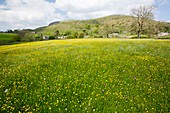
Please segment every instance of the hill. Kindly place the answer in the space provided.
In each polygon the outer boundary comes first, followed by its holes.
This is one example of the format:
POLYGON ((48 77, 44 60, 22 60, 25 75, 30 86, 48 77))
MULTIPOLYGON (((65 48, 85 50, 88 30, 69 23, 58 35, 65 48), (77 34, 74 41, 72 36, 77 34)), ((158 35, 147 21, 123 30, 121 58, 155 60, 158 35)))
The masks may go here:
MULTIPOLYGON (((84 35, 95 36, 105 36, 110 33, 116 33, 129 35, 137 33, 135 32, 136 28, 134 27, 136 23, 134 23, 134 17, 125 15, 111 15, 104 17, 95 19, 83 20, 74 20, 66 21, 54 22, 45 27, 35 29, 36 32, 40 34, 49 35, 54 35, 56 30, 60 31, 60 35, 66 35, 64 36, 73 35, 76 33, 83 33, 84 35)), ((151 27, 155 29, 152 29, 152 32, 160 31, 167 32, 167 31, 170 32, 170 23, 164 22, 160 22, 153 20, 148 20, 147 27, 146 31, 144 31, 144 33, 148 31, 152 28, 151 27)))
MULTIPOLYGON (((128 16, 112 15, 113 16, 109 16, 101 18, 96 19, 84 20, 76 20, 64 21, 50 24, 39 31, 39 33, 42 33, 46 35, 51 35, 55 32, 56 28, 58 30, 63 34, 68 31, 73 32, 86 32, 86 34, 91 34, 95 32, 97 33, 95 34, 104 34, 106 31, 104 29, 109 26, 111 25, 116 28, 117 31, 122 30, 122 28, 124 28, 123 30, 128 30, 128 26, 129 27, 132 20, 132 17, 128 16), (126 27, 126 28, 124 27, 125 25, 126 27)), ((34 30, 36 31, 39 29, 34 30)))

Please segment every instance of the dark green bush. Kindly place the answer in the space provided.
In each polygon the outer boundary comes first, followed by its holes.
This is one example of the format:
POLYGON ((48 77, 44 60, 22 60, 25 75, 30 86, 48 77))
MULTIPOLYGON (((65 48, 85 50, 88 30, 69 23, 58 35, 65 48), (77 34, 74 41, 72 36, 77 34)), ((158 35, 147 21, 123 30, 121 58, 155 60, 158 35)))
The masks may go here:
POLYGON ((76 38, 72 35, 69 35, 65 38, 69 39, 73 39, 76 38))
POLYGON ((66 31, 64 34, 64 36, 67 36, 71 34, 71 31, 66 31))
POLYGON ((13 41, 16 42, 20 42, 21 41, 21 37, 19 35, 15 35, 13 38, 13 41))
POLYGON ((52 40, 56 38, 53 36, 49 36, 49 40, 52 40))
POLYGON ((103 38, 103 36, 101 35, 94 35, 94 38, 103 38))
POLYGON ((74 32, 72 36, 75 38, 78 38, 78 32, 74 32))
POLYGON ((79 38, 84 38, 84 33, 79 33, 79 37, 78 35, 79 38))
POLYGON ((38 36, 37 37, 36 35, 35 40, 40 41, 44 40, 43 39, 42 37, 38 36))

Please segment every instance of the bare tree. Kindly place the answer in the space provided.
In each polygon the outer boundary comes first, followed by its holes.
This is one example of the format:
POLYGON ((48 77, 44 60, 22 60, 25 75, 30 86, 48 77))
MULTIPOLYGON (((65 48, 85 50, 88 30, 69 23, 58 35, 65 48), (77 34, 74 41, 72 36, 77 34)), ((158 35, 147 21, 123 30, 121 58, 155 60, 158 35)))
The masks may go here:
POLYGON ((151 19, 154 17, 153 12, 153 11, 155 7, 153 5, 151 6, 141 6, 138 8, 136 8, 131 10, 133 16, 134 16, 136 24, 137 24, 137 28, 138 38, 140 38, 140 35, 143 29, 144 23, 146 20, 151 19))

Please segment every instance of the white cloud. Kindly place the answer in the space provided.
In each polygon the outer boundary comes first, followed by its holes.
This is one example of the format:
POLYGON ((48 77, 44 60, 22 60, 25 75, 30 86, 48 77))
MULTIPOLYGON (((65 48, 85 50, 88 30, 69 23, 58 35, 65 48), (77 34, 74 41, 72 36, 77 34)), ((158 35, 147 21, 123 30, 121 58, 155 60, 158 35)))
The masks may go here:
POLYGON ((40 26, 46 25, 53 21, 57 20, 72 19, 84 19, 95 18, 109 15, 114 14, 130 14, 130 10, 141 5, 149 5, 154 4, 155 0, 56 0, 55 3, 51 2, 49 2, 46 0, 6 0, 5 3, 0 5, 0 30, 10 29, 23 28, 34 28, 40 26))
POLYGON ((113 14, 129 14, 131 9, 137 7, 139 7, 141 5, 152 5, 154 2, 154 0, 71 0, 73 1, 65 0, 57 0, 55 3, 58 8, 63 10, 67 12, 67 16, 70 18, 91 18, 100 17, 113 14))
POLYGON ((46 25, 50 22, 59 19, 63 18, 62 17, 60 14, 55 12, 55 5, 44 0, 10 0, 6 0, 4 4, 2 5, 0 5, 0 23, 4 23, 2 24, 6 26, 0 26, 0 30, 8 29, 11 28, 13 29, 18 28, 22 29, 23 28, 33 28, 39 26, 46 25))

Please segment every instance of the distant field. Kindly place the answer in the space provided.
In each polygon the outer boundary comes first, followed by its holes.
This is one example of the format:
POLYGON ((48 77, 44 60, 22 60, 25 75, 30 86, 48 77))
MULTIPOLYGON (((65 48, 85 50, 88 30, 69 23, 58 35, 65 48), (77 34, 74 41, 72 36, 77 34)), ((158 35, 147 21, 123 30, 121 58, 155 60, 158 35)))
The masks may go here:
POLYGON ((156 112, 168 113, 170 108, 169 101, 169 97, 170 55, 170 41, 166 40, 127 40, 105 39, 77 39, 73 40, 60 40, 36 42, 12 45, 4 46, 0 46, 0 104, 1 112, 45 112, 43 113, 51 112, 55 113, 59 112, 63 113, 66 112, 81 113, 94 112, 115 113, 130 112, 134 113, 141 112, 155 113, 156 112))
POLYGON ((15 36, 15 34, 5 33, 0 33, 0 45, 3 44, 4 44, 8 43, 12 41, 14 36, 15 36))

